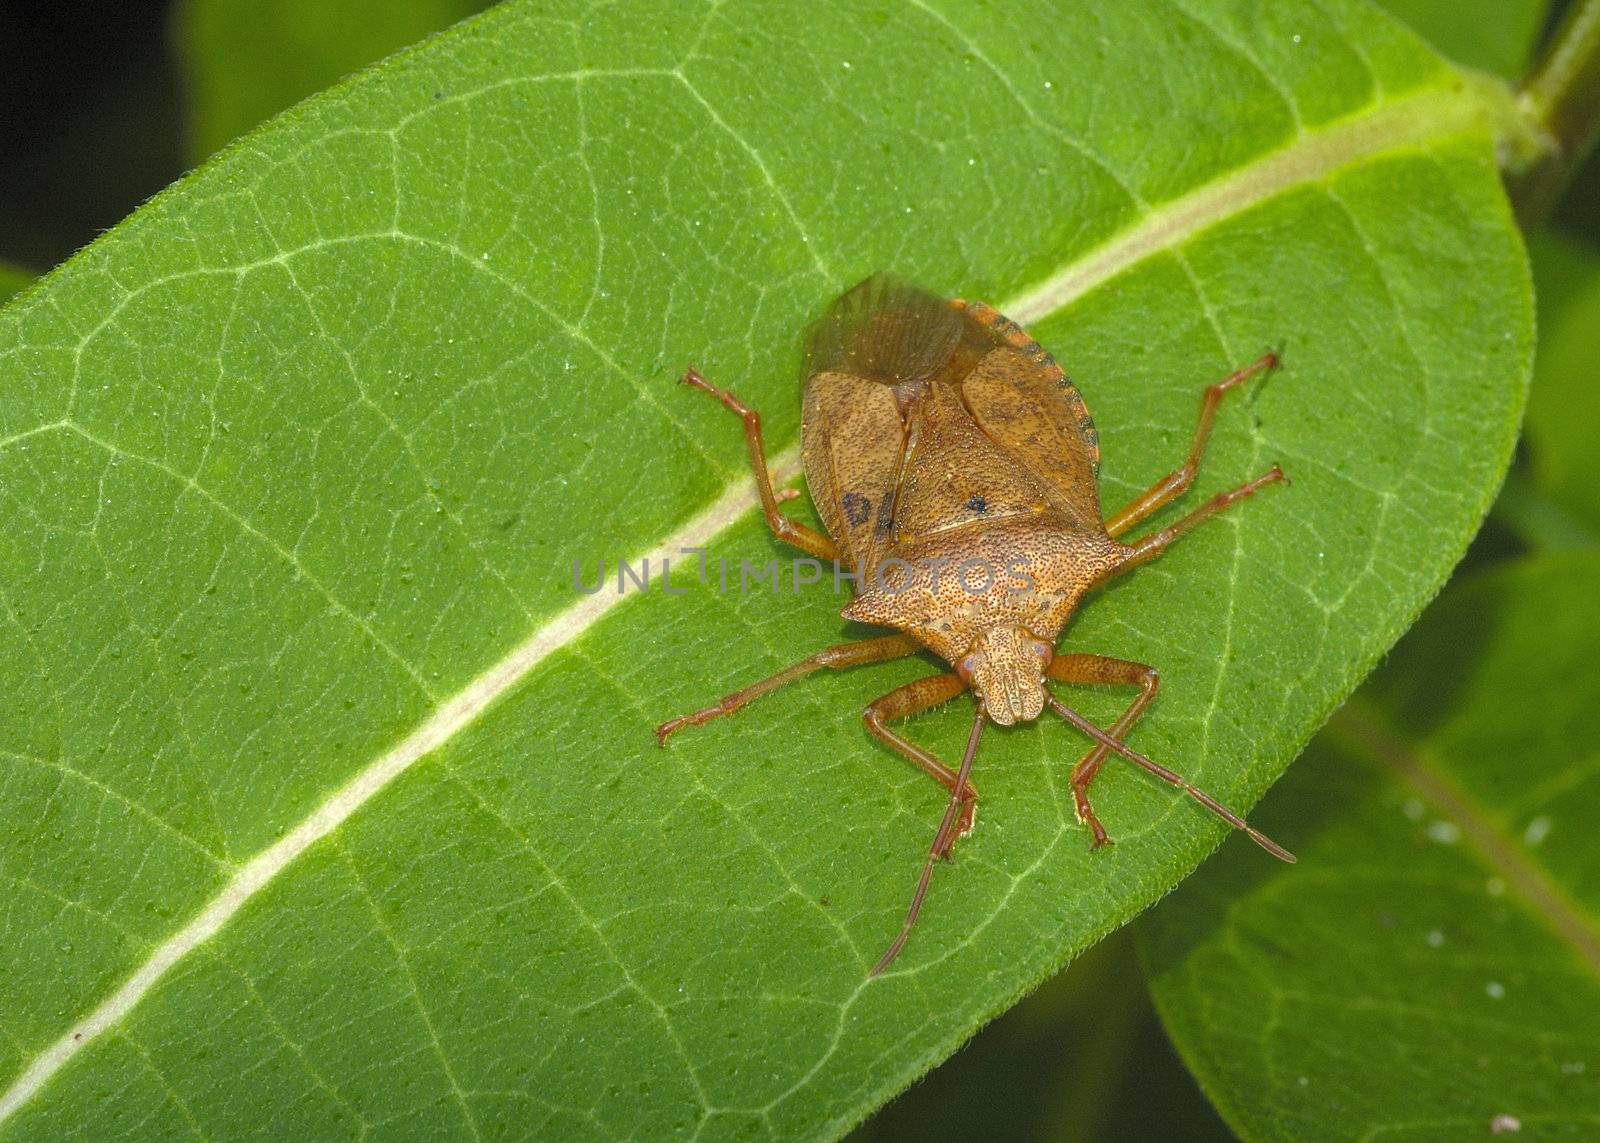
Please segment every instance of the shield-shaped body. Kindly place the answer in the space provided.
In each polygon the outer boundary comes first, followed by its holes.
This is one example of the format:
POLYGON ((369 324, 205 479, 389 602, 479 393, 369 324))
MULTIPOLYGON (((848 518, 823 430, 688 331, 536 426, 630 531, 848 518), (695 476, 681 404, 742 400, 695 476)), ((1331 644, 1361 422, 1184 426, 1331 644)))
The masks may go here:
POLYGON ((805 475, 827 537, 781 513, 763 450, 759 414, 691 369, 683 377, 741 417, 766 520, 776 536, 819 558, 834 556, 858 579, 843 617, 893 627, 905 633, 831 646, 699 710, 657 726, 657 738, 733 713, 759 696, 822 667, 839 668, 899 658, 925 646, 953 665, 955 671, 916 679, 869 703, 862 714, 869 732, 942 783, 951 794, 899 934, 870 971, 877 975, 897 956, 914 924, 935 865, 974 824, 977 793, 968 778, 985 720, 1006 726, 1038 717, 1046 706, 1096 741, 1070 774, 1075 808, 1099 847, 1110 839, 1091 807, 1087 788, 1111 751, 1122 755, 1195 799, 1283 860, 1294 858, 1188 780, 1129 748, 1123 740, 1156 695, 1159 674, 1147 664, 1089 653, 1055 654, 1054 642, 1085 592, 1111 576, 1153 558, 1195 525, 1284 476, 1277 466, 1128 545, 1118 538, 1189 488, 1208 437, 1213 411, 1224 392, 1278 362, 1271 352, 1207 388, 1187 460, 1110 518, 1102 518, 1097 488, 1098 440, 1082 397, 1053 359, 1019 327, 989 307, 940 298, 887 275, 876 275, 843 295, 809 331, 802 432, 805 475), (946 702, 970 688, 979 706, 960 766, 953 769, 888 724, 946 702), (1046 682, 1139 687, 1139 693, 1105 730, 1063 704, 1046 682))
POLYGON ((809 333, 802 436, 807 485, 844 564, 860 576, 846 618, 902 628, 954 664, 986 629, 1010 625, 1052 643, 1083 593, 1116 568, 1123 546, 1106 534, 1097 492, 1098 444, 1093 422, 1079 392, 1052 357, 1015 324, 987 306, 943 299, 886 275, 877 275, 842 296, 809 333))

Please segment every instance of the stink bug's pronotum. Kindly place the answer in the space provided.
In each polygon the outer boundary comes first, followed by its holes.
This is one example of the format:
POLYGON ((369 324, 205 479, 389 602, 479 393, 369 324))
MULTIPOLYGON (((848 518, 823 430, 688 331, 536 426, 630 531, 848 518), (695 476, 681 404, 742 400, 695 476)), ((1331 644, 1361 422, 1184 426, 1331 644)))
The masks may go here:
POLYGON ((781 514, 766 464, 758 414, 690 369, 682 381, 712 395, 741 417, 765 517, 776 536, 821 560, 834 560, 859 576, 843 618, 894 628, 902 633, 829 647, 700 711, 668 721, 655 730, 660 743, 683 726, 702 724, 821 667, 840 668, 932 651, 955 668, 902 686, 866 706, 868 732, 929 773, 951 792, 946 812, 928 852, 903 927, 871 971, 877 975, 898 955, 916 920, 936 862, 973 828, 977 794, 968 778, 985 718, 1003 726, 1034 719, 1047 707, 1095 741, 1070 774, 1076 812, 1098 847, 1110 840, 1089 802, 1088 787, 1112 751, 1181 789, 1284 861, 1294 857, 1179 775, 1126 746, 1123 739, 1157 694, 1158 672, 1145 664, 1081 652, 1057 652, 1054 643, 1086 591, 1156 556, 1194 525, 1284 476, 1278 466, 1214 498, 1172 524, 1126 544, 1119 537, 1190 487, 1223 393, 1277 364, 1271 352, 1206 389, 1187 460, 1109 518, 1102 516, 1097 487, 1099 441, 1087 407, 1056 361, 1014 323, 986 305, 943 299, 882 273, 847 291, 808 332, 802 432, 804 472, 827 536, 781 514), (954 769, 889 727, 891 722, 947 701, 970 688, 978 706, 961 764, 954 769), (1120 718, 1103 730, 1058 700, 1045 681, 1140 687, 1120 718), (988 570, 977 586, 954 570, 965 566, 988 570))

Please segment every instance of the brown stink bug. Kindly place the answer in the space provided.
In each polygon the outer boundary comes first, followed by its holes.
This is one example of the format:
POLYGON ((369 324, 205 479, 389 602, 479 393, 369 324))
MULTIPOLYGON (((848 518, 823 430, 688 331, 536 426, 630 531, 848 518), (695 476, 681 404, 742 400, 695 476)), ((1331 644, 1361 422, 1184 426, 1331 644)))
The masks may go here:
POLYGON ((1109 518, 1103 517, 1097 488, 1097 433, 1080 394, 1052 357, 1015 324, 988 306, 940 298, 882 273, 846 292, 808 332, 802 439, 805 476, 828 536, 780 514, 764 456, 759 415, 691 369, 683 377, 741 416, 765 517, 776 536, 819 559, 833 560, 858 576, 844 618, 899 629, 897 634, 829 647, 706 708, 659 725, 659 742, 686 725, 700 725, 821 667, 840 668, 932 651, 955 668, 896 689, 866 706, 868 731, 941 782, 951 793, 900 932, 871 971, 877 975, 898 955, 917 918, 935 863, 973 828, 977 794, 968 779, 985 718, 1003 726, 1037 718, 1046 706, 1095 741, 1070 774, 1076 812, 1098 847, 1110 841, 1088 798, 1088 787, 1110 752, 1119 753, 1187 794, 1284 861, 1295 858, 1193 784, 1126 746, 1122 740, 1158 693, 1158 671, 1140 663, 1080 652, 1058 653, 1053 645, 1086 591, 1158 555, 1189 528, 1284 476, 1278 466, 1130 544, 1118 537, 1189 488, 1207 441, 1216 405, 1226 391, 1277 364, 1272 352, 1207 388, 1187 460, 1109 518), (968 688, 978 703, 962 762, 954 769, 889 727, 889 723, 950 700, 968 688), (1109 729, 1098 728, 1055 698, 1045 681, 1140 687, 1139 693, 1109 729))

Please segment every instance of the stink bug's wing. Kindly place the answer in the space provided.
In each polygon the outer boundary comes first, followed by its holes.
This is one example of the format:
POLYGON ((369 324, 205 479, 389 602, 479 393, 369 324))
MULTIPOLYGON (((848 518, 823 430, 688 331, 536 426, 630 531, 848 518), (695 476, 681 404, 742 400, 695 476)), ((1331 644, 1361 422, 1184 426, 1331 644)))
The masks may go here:
POLYGON ((958 356, 975 363, 992 345, 992 338, 974 324, 965 312, 948 301, 887 273, 872 275, 842 295, 808 331, 806 342, 806 375, 825 373, 847 374, 899 388, 903 402, 918 385, 951 366, 958 356))
POLYGON ((982 431, 1039 480, 1053 507, 1088 531, 1102 531, 1104 527, 1097 487, 1099 455, 1098 435, 1082 397, 1054 359, 1015 324, 987 306, 973 304, 966 307, 973 320, 989 329, 999 344, 968 373, 961 385, 965 405, 982 431))
POLYGON ((808 377, 805 390, 802 427, 803 459, 808 487, 826 529, 838 544, 843 562, 856 569, 872 567, 892 528, 895 500, 905 449, 905 432, 892 386, 843 372, 821 372, 808 377))
POLYGON ((905 468, 899 483, 893 522, 894 544, 915 543, 940 533, 1040 515, 1050 505, 1050 493, 1006 448, 989 437, 965 406, 961 377, 936 380, 909 409, 910 434, 905 468))
POLYGON ((968 369, 994 348, 992 336, 952 302, 882 272, 846 291, 808 331, 806 349, 807 378, 802 433, 804 462, 808 484, 822 520, 854 568, 871 568, 893 531, 896 496, 904 464, 910 420, 919 397, 935 378, 968 369))

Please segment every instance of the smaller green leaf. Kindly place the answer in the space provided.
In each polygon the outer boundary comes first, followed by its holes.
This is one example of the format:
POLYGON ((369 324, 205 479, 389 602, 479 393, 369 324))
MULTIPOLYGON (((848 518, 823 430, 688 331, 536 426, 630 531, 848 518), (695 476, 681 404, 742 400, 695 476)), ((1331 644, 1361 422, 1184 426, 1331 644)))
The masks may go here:
POLYGON ((1592 825, 1600 814, 1600 752, 1590 731, 1600 696, 1600 612, 1592 606, 1600 553, 1566 551, 1504 566, 1451 590, 1402 644, 1391 661, 1318 739, 1257 815, 1263 826, 1296 845, 1302 861, 1294 868, 1270 867, 1227 849, 1140 925, 1141 944, 1158 1008, 1180 1050, 1231 1125, 1246 1138, 1466 1138, 1512 1127, 1592 1137, 1600 1120, 1600 857, 1592 825))
POLYGON ((1538 349, 1526 423, 1526 437, 1532 460, 1532 485, 1593 534, 1600 537, 1600 474, 1594 460, 1600 453, 1600 386, 1596 386, 1595 347, 1600 344, 1600 251, 1585 243, 1550 231, 1538 236, 1530 245, 1539 298, 1538 349))
POLYGON ((280 111, 365 66, 488 6, 485 0, 235 0, 181 0, 177 7, 176 40, 189 91, 189 151, 197 162, 280 111))

